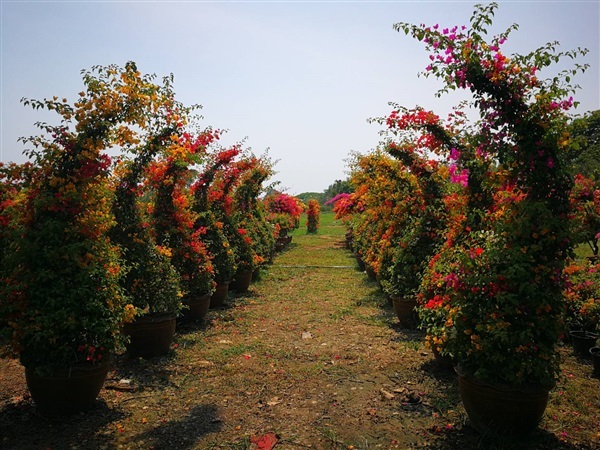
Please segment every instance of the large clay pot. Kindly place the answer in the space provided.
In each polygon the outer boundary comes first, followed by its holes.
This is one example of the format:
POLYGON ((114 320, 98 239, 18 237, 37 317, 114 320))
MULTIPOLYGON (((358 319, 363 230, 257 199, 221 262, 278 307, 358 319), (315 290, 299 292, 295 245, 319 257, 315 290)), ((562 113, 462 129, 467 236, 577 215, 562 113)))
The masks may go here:
POLYGON ((244 271, 236 273, 234 279, 230 284, 229 289, 235 292, 239 293, 243 293, 247 292, 251 282, 252 278, 252 271, 248 270, 249 271, 244 271))
POLYGON ((596 341, 600 338, 600 335, 591 332, 587 332, 582 330, 572 331, 570 333, 571 342, 573 347, 574 353, 578 356, 586 358, 590 358, 590 349, 595 346, 596 341))
POLYGON ((204 319, 208 312, 211 302, 211 294, 206 294, 201 296, 193 298, 187 297, 183 303, 188 307, 183 310, 181 319, 185 322, 191 322, 200 321, 204 319))
POLYGON ((412 296, 391 296, 392 301, 394 309, 401 325, 408 328, 416 326, 417 320, 415 309, 417 307, 417 303, 416 299, 412 296))
POLYGON ((540 386, 525 388, 514 388, 484 383, 467 376, 457 369, 460 396, 468 416, 473 427, 480 432, 486 434, 512 435, 527 434, 533 431, 538 425, 544 414, 548 400, 550 387, 540 386))
POLYGON ((71 414, 87 410, 93 406, 105 380, 110 367, 110 363, 109 360, 97 365, 84 364, 76 365, 68 369, 56 370, 50 375, 39 375, 34 368, 26 368, 25 373, 27 385, 38 410, 43 416, 59 416, 71 414))
POLYGON ((359 255, 355 255, 358 265, 360 271, 365 271, 366 269, 366 265, 365 263, 359 255))
POLYGON ((129 337, 129 341, 126 345, 127 352, 130 357, 139 357, 148 358, 166 355, 169 351, 174 335, 176 324, 175 316, 163 316, 157 317, 143 316, 135 319, 132 323, 126 323, 123 328, 123 333, 129 337))
POLYGON ((377 281, 377 275, 375 271, 371 266, 367 265, 366 266, 366 273, 368 277, 371 281, 377 281))
POLYGON ((275 250, 279 252, 283 251, 285 248, 288 242, 287 237, 278 237, 275 244, 275 250))
POLYGON ((222 307, 227 299, 228 295, 229 288, 230 282, 228 281, 226 282, 222 282, 217 284, 215 291, 212 295, 210 299, 210 308, 217 308, 222 307))
POLYGON ((448 370, 453 368, 455 364, 451 356, 447 355, 442 355, 440 353, 435 345, 432 346, 432 352, 434 356, 436 363, 440 368, 448 370))

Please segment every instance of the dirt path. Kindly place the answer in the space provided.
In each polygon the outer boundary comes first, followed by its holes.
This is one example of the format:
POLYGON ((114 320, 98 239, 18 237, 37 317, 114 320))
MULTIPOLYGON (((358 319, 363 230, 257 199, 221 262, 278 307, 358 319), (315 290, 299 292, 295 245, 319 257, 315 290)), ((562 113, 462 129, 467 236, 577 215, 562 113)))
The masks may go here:
POLYGON ((227 449, 270 448, 266 442, 276 443, 275 449, 476 448, 593 448, 593 446, 570 446, 541 428, 528 442, 483 444, 468 426, 460 403, 453 372, 437 367, 430 352, 423 347, 421 332, 402 329, 378 287, 354 267, 355 261, 343 247, 343 228, 331 225, 314 237, 297 230, 293 244, 282 254, 246 295, 231 298, 227 309, 212 311, 202 327, 179 328, 174 349, 169 356, 148 361, 119 359, 100 396, 96 409, 61 422, 52 422, 38 416, 26 390, 19 365, 6 359, 0 363, 0 448, 47 449, 129 448, 134 449, 227 449), (119 381, 129 380, 129 387, 119 381))

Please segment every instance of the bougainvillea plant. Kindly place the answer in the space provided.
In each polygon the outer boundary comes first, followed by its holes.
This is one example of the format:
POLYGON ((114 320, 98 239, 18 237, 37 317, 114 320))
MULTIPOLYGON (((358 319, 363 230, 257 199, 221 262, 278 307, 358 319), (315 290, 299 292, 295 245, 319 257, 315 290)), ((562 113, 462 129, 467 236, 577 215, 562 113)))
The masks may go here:
POLYGON ((152 75, 141 78, 134 65, 128 65, 126 69, 134 71, 131 79, 144 81, 143 88, 133 99, 140 104, 147 100, 147 110, 143 110, 151 120, 143 122, 139 136, 130 130, 130 139, 118 141, 124 151, 124 157, 117 163, 113 176, 113 181, 115 194, 112 206, 115 222, 110 231, 111 240, 119 246, 123 263, 128 268, 120 283, 129 302, 129 315, 126 321, 132 321, 135 316, 149 315, 153 316, 176 315, 182 309, 180 279, 179 275, 171 263, 171 250, 165 247, 157 245, 152 235, 148 218, 142 208, 142 200, 149 195, 144 182, 150 165, 165 148, 172 142, 171 138, 182 125, 181 118, 172 108, 179 103, 175 102, 172 86, 172 77, 164 77, 162 85, 154 84, 152 75))
POLYGON ((238 160, 222 166, 214 175, 212 183, 208 184, 207 199, 209 208, 214 214, 218 221, 223 224, 223 232, 233 249, 237 271, 250 271, 254 269, 254 259, 253 242, 246 229, 241 227, 234 216, 235 210, 235 202, 233 196, 233 191, 240 182, 242 175, 246 172, 253 169, 258 163, 258 159, 254 157, 244 157, 238 160))
POLYGON ((600 233, 600 191, 594 181, 580 174, 576 174, 574 182, 574 187, 570 194, 571 210, 571 220, 574 237, 574 243, 579 244, 583 243, 587 244, 592 252, 593 256, 598 256, 599 249, 598 240, 600 233))
POLYGON ((206 229, 197 225, 197 215, 193 208, 193 199, 189 185, 191 175, 190 166, 200 162, 210 144, 219 138, 219 132, 208 129, 193 135, 180 129, 178 134, 171 134, 170 144, 165 148, 163 157, 150 165, 148 178, 154 194, 150 216, 157 243, 164 248, 169 249, 171 260, 181 279, 183 301, 199 298, 214 291, 214 269, 204 239, 206 229))
POLYGON ((278 226, 282 230, 290 230, 296 228, 299 223, 299 219, 303 211, 302 204, 298 198, 284 193, 276 193, 266 197, 264 201, 267 212, 267 220, 271 223, 278 226))
POLYGON ((135 143, 137 130, 146 128, 148 114, 158 90, 147 77, 141 77, 133 62, 122 69, 115 66, 97 67, 85 72, 83 78, 85 89, 71 106, 65 99, 23 100, 24 105, 56 111, 62 120, 60 125, 39 124, 43 134, 23 140, 34 147, 25 153, 32 159, 28 185, 21 193, 22 208, 16 233, 11 236, 14 250, 8 260, 8 282, 2 286, 4 295, 14 304, 16 313, 11 318, 17 351, 24 366, 46 374, 81 363, 102 363, 119 347, 121 325, 127 316, 126 298, 119 283, 123 273, 119 250, 109 238, 108 232, 115 224, 111 209, 113 194, 111 187, 111 159, 105 152, 114 145, 126 146, 135 143))
POLYGON ((211 256, 215 274, 215 282, 219 284, 231 281, 237 269, 234 250, 226 234, 226 226, 222 219, 217 219, 217 215, 210 209, 208 201, 209 188, 219 170, 223 167, 229 165, 241 151, 239 147, 235 146, 230 149, 219 151, 209 156, 207 166, 192 186, 192 190, 194 197, 193 208, 197 216, 193 229, 204 230, 202 238, 211 256))
POLYGON ((591 262, 587 259, 578 263, 574 261, 565 267, 564 272, 566 278, 565 293, 566 306, 565 311, 567 321, 580 324, 583 329, 587 331, 593 331, 600 330, 600 266, 595 262, 591 262))
POLYGON ((351 164, 351 174, 350 179, 355 189, 354 194, 347 194, 337 201, 334 209, 337 215, 348 214, 346 207, 348 202, 359 201, 361 206, 359 210, 353 212, 351 221, 354 245, 354 252, 377 274, 384 290, 391 295, 399 295, 391 285, 389 269, 393 263, 393 254, 398 247, 400 234, 408 227, 407 222, 412 214, 418 214, 422 206, 422 199, 415 176, 409 173, 405 166, 385 152, 377 150, 364 155, 356 155, 351 164))
POLYGON ((275 248, 274 226, 267 221, 264 203, 257 201, 264 187, 263 183, 273 175, 273 163, 268 157, 264 156, 259 159, 251 169, 242 174, 239 184, 234 193, 236 211, 233 217, 241 229, 245 230, 245 236, 249 237, 252 243, 253 257, 252 267, 256 268, 269 260, 275 248))
POLYGON ((492 205, 488 211, 475 211, 474 202, 468 205, 467 216, 481 218, 477 229, 465 228, 465 234, 457 238, 451 260, 457 268, 444 278, 451 305, 446 320, 449 336, 445 346, 461 365, 464 372, 481 380, 519 385, 553 383, 559 371, 556 343, 562 331, 561 316, 563 282, 562 271, 573 244, 568 225, 569 195, 572 183, 565 162, 565 148, 568 143, 566 112, 572 105, 570 77, 584 67, 577 65, 548 80, 538 79, 537 72, 566 56, 576 58, 586 51, 555 53, 556 43, 551 43, 527 55, 506 56, 500 49, 516 26, 486 42, 484 38, 497 4, 477 5, 469 27, 445 28, 398 24, 394 27, 423 42, 431 53, 431 63, 425 70, 445 82, 439 94, 456 89, 467 89, 473 96, 473 106, 481 112, 477 132, 469 148, 456 150, 454 157, 456 181, 469 190, 472 172, 464 172, 473 161, 493 162, 483 181, 491 187, 492 205))
POLYGON ((309 199, 307 206, 307 224, 306 222, 307 229, 307 233, 317 234, 320 222, 320 206, 318 200, 314 199, 309 199))

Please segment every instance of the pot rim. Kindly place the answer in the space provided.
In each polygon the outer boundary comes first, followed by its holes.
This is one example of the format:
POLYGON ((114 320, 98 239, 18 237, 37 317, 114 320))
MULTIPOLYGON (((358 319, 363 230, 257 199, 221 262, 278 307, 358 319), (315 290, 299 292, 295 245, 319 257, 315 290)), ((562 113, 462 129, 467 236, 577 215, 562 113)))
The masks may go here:
POLYGON ((482 386, 491 386, 497 389, 505 392, 534 393, 550 392, 556 385, 556 381, 550 385, 538 384, 528 384, 520 386, 514 386, 504 383, 499 382, 495 383, 483 381, 476 378, 473 375, 465 373, 460 364, 456 364, 454 369, 458 376, 466 379, 470 382, 482 386))
POLYGON ((600 338, 600 334, 593 332, 585 330, 571 330, 573 331, 569 331, 569 335, 574 336, 588 338, 592 338, 596 339, 600 338))

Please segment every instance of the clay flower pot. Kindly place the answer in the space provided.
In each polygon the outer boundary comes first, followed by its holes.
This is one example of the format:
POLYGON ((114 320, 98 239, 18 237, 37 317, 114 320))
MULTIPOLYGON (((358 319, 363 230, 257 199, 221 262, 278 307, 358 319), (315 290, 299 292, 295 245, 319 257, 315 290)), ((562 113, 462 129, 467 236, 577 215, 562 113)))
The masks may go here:
POLYGON ((201 296, 193 298, 186 298, 183 303, 188 307, 182 311, 182 315, 181 320, 184 322, 191 322, 200 321, 204 319, 208 312, 211 302, 211 294, 206 294, 201 296))
POLYGON ((157 317, 147 316, 141 316, 130 323, 126 323, 123 327, 123 333, 129 337, 129 341, 126 345, 127 352, 130 357, 136 357, 149 358, 159 356, 163 356, 167 354, 173 339, 176 325, 176 320, 175 316, 161 316, 157 317))
POLYGON ((217 308, 222 307, 227 299, 229 290, 230 282, 226 281, 227 282, 222 282, 217 284, 215 291, 212 295, 210 299, 210 308, 217 308))
POLYGON ((485 383, 464 374, 457 368, 460 396, 472 426, 481 433, 485 434, 489 433, 511 435, 521 435, 530 433, 537 427, 543 416, 548 402, 550 387, 540 386, 534 386, 526 388, 514 388, 507 386, 485 383))
POLYGON ((67 369, 55 370, 51 375, 41 375, 33 368, 25 368, 26 381, 33 400, 40 414, 50 417, 67 415, 77 413, 92 408, 105 380, 111 364, 108 359, 100 364, 95 365, 87 364, 79 364, 67 369))
POLYGON ((595 346, 596 341, 600 338, 600 335, 582 330, 577 330, 569 332, 574 352, 577 356, 586 358, 590 358, 590 349, 595 346))

